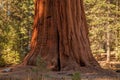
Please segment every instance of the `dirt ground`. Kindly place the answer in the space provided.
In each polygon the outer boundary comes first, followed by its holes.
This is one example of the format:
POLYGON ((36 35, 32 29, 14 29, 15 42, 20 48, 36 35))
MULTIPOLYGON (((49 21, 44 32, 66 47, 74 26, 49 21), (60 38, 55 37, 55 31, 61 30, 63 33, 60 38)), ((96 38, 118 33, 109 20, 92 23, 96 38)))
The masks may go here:
POLYGON ((8 72, 4 72, 5 67, 4 69, 0 69, 1 73, 0 71, 0 80, 120 80, 120 74, 118 73, 117 73, 110 71, 104 70, 100 72, 101 71, 92 71, 94 72, 89 71, 85 72, 87 71, 83 72, 85 71, 81 72, 77 71, 66 71, 56 72, 52 72, 47 70, 45 71, 46 70, 43 71, 38 68, 34 67, 29 66, 25 67, 21 67, 15 68, 16 69, 12 70, 13 67, 6 68, 6 69, 10 69, 10 71, 8 72))

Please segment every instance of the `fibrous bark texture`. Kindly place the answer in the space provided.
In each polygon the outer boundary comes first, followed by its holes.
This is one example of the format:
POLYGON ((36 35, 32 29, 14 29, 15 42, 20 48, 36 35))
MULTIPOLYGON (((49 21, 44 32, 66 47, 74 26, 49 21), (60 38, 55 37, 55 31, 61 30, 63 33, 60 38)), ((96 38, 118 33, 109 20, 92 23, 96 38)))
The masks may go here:
POLYGON ((27 56, 25 58, 23 62, 24 65, 35 65, 36 63, 37 56, 40 55, 42 59, 46 62, 47 66, 50 70, 79 70, 81 66, 82 67, 92 67, 99 66, 95 59, 93 57, 90 49, 90 45, 88 37, 88 28, 86 22, 84 10, 83 5, 83 1, 81 0, 36 0, 35 3, 35 16, 34 21, 33 32, 31 42, 31 49, 27 56))

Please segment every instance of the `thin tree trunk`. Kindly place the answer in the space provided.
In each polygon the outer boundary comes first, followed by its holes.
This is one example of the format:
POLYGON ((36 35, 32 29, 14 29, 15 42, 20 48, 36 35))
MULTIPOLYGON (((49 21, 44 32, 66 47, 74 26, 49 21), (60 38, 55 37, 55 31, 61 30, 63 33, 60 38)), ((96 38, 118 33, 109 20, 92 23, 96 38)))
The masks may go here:
MULTIPOLYGON (((115 56, 116 60, 118 60, 119 50, 118 46, 119 48, 119 37, 118 39, 119 35, 119 32, 116 28, 115 33, 115 42, 116 48, 115 49, 116 53, 115 56)), ((119 0, 117 0, 116 3, 116 11, 119 11, 119 0)), ((118 14, 116 13, 115 19, 116 18, 115 22, 117 23, 118 14)))
POLYGON ((107 27, 107 62, 111 61, 110 60, 110 36, 109 27, 107 27))
POLYGON ((52 70, 79 70, 81 66, 82 67, 95 67, 99 66, 99 65, 92 55, 91 53, 89 40, 88 37, 88 28, 86 22, 84 10, 83 5, 83 1, 81 0, 36 0, 35 3, 35 14, 34 25, 31 43, 31 49, 30 53, 26 56, 23 62, 24 65, 35 65, 36 63, 37 56, 40 55, 42 59, 46 62, 48 68, 52 70))
MULTIPOLYGON (((109 27, 110 24, 108 19, 107 28, 107 36, 106 40, 107 46, 107 62, 111 61, 110 60, 110 25, 109 27)), ((108 11, 108 12, 107 16, 110 17, 110 16, 109 13, 110 15, 110 11, 109 8, 110 10, 109 5, 108 6, 108 11)), ((108 0, 108 4, 111 4, 110 3, 110 1, 108 0)))

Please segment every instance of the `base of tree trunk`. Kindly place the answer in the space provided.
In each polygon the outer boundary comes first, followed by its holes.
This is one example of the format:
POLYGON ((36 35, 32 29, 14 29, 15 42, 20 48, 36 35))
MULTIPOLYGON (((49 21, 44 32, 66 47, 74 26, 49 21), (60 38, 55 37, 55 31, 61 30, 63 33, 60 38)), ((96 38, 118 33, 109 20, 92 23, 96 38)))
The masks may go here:
MULTIPOLYGON (((53 71, 74 71, 87 72, 94 72, 102 70, 100 71, 104 70, 100 67, 100 65, 95 63, 95 65, 91 64, 93 65, 85 66, 80 66, 80 65, 76 63, 71 61, 71 62, 67 64, 63 67, 62 66, 59 70, 58 67, 59 66, 53 67, 49 66, 45 65, 47 66, 39 65, 40 66, 35 65, 33 66, 39 67, 43 67, 48 70, 53 71)), ((19 65, 21 66, 31 66, 31 64, 22 63, 22 64, 19 65)), ((33 64, 32 63, 32 65, 33 65, 33 64)))
POLYGON ((35 80, 39 80, 41 76, 43 80, 43 78, 46 80, 55 80, 53 79, 59 80, 59 79, 61 80, 61 76, 63 78, 65 77, 66 79, 64 80, 67 80, 73 77, 74 73, 79 73, 81 75, 80 78, 88 80, 88 79, 91 80, 97 80, 95 79, 99 80, 97 79, 104 80, 119 80, 120 78, 119 74, 115 73, 114 72, 102 69, 100 71, 100 67, 99 69, 92 69, 88 67, 89 68, 85 67, 87 68, 83 67, 81 67, 81 71, 63 71, 55 72, 57 71, 53 72, 49 71, 45 72, 40 71, 39 68, 40 67, 30 66, 25 66, 21 65, 23 66, 18 66, 12 67, 12 72, 5 73, 1 73, 1 75, 0 80, 5 80, 9 79, 14 80, 24 80, 28 79, 28 78, 32 80, 32 79, 35 80), (51 77, 46 77, 46 75, 48 75, 51 77))
MULTIPOLYGON (((100 74, 104 73, 105 75, 105 73, 110 75, 111 74, 116 74, 116 72, 109 70, 104 69, 100 67, 95 67, 97 68, 93 67, 83 67, 75 68, 71 68, 71 69, 66 67, 66 68, 63 69, 65 70, 57 71, 51 71, 47 69, 43 70, 39 68, 41 67, 37 66, 31 66, 25 65, 21 64, 23 65, 19 64, 21 65, 17 65, 9 68, 13 70, 10 72, 17 72, 26 71, 27 69, 27 71, 31 70, 29 71, 36 70, 39 72, 44 72, 42 73, 47 72, 53 72, 64 73, 62 72, 67 73, 71 72, 69 73, 79 72, 83 74, 86 73, 100 73, 100 74), (75 69, 76 69, 76 70, 75 71, 75 69)), ((9 73, 8 71, 7 73, 9 73)))

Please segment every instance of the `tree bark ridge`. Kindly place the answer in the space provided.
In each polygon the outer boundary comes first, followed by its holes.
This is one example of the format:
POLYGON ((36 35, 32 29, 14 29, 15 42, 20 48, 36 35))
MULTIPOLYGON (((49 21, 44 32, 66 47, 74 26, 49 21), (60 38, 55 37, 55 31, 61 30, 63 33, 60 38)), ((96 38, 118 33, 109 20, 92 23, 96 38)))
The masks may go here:
POLYGON ((88 37, 88 29, 85 17, 85 14, 83 6, 83 1, 81 0, 36 0, 35 9, 35 13, 33 33, 31 41, 31 49, 30 53, 26 56, 23 62, 23 64, 27 64, 31 65, 36 64, 36 59, 39 54, 46 63, 48 68, 52 70, 80 70, 80 67, 92 67, 99 66, 99 65, 95 59, 93 57, 90 49, 90 45, 88 37))

